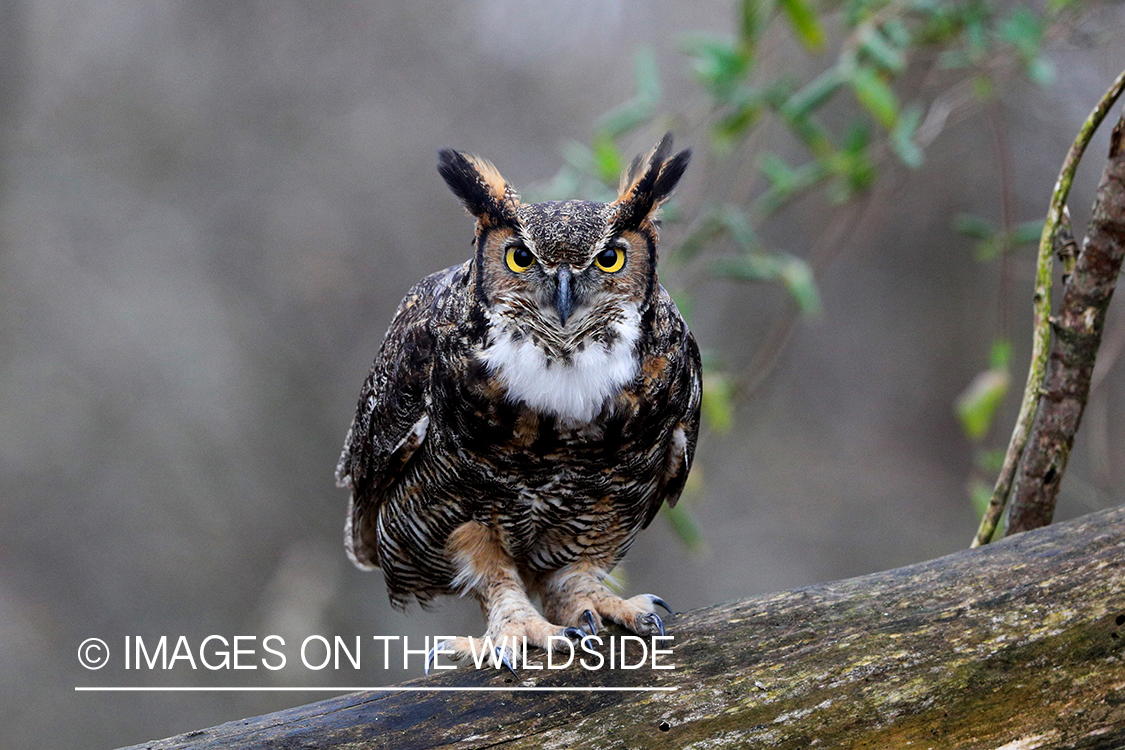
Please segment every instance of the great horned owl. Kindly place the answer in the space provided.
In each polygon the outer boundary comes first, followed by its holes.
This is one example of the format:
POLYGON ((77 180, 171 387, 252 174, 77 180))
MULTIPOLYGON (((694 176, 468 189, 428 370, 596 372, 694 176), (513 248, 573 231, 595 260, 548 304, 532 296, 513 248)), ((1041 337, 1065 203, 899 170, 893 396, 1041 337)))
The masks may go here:
MULTIPOLYGON (((550 636, 593 634, 607 619, 643 636, 665 632, 653 605, 668 606, 649 593, 623 600, 603 582, 665 501, 674 506, 691 467, 700 419, 701 369, 697 344, 671 298, 657 282, 657 226, 653 215, 683 175, 691 153, 671 154, 670 134, 646 156, 638 156, 622 178, 617 199, 611 203, 572 201, 525 204, 490 162, 452 150, 439 151, 438 171, 476 221, 474 256, 465 263, 423 278, 402 301, 366 379, 336 472, 338 486, 351 488, 345 535, 346 552, 358 567, 383 571, 392 604, 403 609, 412 597, 423 604, 440 594, 472 595, 480 602, 497 655, 510 668, 519 661, 518 643, 548 648, 550 636), (542 616, 528 598, 536 593, 542 601, 542 616)), ((464 657, 487 642, 458 637, 442 647, 464 657)))

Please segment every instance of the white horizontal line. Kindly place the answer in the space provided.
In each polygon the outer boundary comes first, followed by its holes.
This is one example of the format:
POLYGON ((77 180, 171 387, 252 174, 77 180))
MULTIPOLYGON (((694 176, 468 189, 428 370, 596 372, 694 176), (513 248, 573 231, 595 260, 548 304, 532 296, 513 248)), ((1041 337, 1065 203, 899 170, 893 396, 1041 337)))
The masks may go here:
POLYGON ((560 687, 553 686, 541 687, 500 687, 480 686, 456 687, 446 686, 424 687, 419 686, 399 687, 370 686, 328 687, 300 687, 278 686, 250 687, 160 686, 75 686, 75 692, 638 692, 677 691, 678 687, 560 687))

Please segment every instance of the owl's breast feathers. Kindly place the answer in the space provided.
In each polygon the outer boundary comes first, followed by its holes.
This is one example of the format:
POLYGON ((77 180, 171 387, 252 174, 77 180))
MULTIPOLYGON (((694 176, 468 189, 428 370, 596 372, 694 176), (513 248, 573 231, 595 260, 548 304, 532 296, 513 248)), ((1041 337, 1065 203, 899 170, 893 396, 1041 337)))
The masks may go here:
MULTIPOLYGON (((399 558, 406 546, 443 541, 441 535, 469 517, 502 524, 512 537, 513 553, 537 556, 542 566, 560 563, 576 551, 566 535, 612 522, 619 532, 603 535, 609 565, 618 560, 639 530, 649 524, 663 502, 676 503, 691 465, 699 424, 701 369, 697 345, 674 304, 661 287, 647 311, 626 311, 612 322, 609 338, 556 361, 533 341, 498 337, 495 323, 472 296, 472 262, 424 278, 407 295, 393 320, 367 380, 337 470, 338 483, 353 490, 345 545, 354 561, 367 568, 382 564, 393 598, 436 584, 418 571, 419 580, 397 586, 381 553, 399 558)), ((429 563, 444 569, 438 548, 429 563)), ((416 566, 403 566, 401 576, 412 575, 416 566)))

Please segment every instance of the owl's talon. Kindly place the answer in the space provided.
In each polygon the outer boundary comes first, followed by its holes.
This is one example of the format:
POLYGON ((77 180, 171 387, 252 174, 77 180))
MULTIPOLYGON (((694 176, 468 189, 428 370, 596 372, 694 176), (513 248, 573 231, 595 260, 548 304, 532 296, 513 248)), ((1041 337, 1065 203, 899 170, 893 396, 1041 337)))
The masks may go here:
POLYGON ((590 635, 583 630, 575 627, 565 627, 562 632, 563 636, 569 639, 576 639, 581 641, 590 635))
POLYGON ((598 631, 594 614, 591 610, 584 610, 583 616, 588 626, 588 635, 596 635, 598 631))
POLYGON ((665 631, 663 623, 660 617, 653 612, 645 614, 638 618, 638 623, 643 623, 647 625, 650 632, 655 629, 661 637, 665 637, 665 631))
POLYGON ((660 597, 652 594, 644 594, 643 596, 649 599, 653 605, 662 607, 670 615, 674 615, 675 613, 667 602, 660 597))
POLYGON ((519 679, 519 676, 514 668, 510 659, 509 660, 507 649, 502 647, 499 647, 495 649, 496 654, 500 657, 501 664, 511 673, 514 678, 519 679))
POLYGON ((432 649, 428 652, 423 673, 428 676, 432 665, 436 662, 437 652, 442 649, 450 642, 446 640, 435 643, 432 649))

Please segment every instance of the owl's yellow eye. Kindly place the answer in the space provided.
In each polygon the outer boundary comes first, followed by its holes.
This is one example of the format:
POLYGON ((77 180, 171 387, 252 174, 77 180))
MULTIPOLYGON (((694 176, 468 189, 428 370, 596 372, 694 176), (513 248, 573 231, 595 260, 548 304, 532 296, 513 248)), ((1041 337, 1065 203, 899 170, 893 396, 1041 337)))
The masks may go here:
POLYGON ((525 245, 517 244, 508 248, 505 256, 507 265, 510 270, 516 273, 521 273, 529 269, 535 262, 535 257, 525 245))
POLYGON ((594 261, 597 267, 601 270, 608 273, 613 273, 621 270, 625 263, 625 252, 623 248, 615 246, 604 249, 595 256, 594 261))

